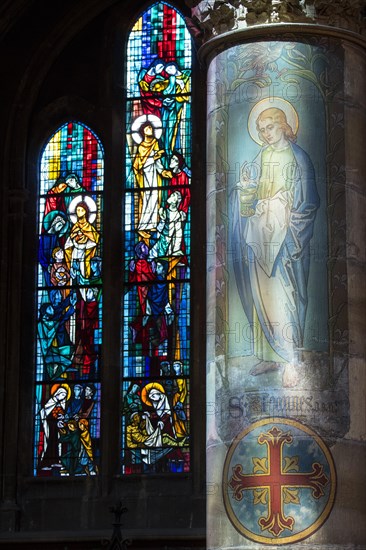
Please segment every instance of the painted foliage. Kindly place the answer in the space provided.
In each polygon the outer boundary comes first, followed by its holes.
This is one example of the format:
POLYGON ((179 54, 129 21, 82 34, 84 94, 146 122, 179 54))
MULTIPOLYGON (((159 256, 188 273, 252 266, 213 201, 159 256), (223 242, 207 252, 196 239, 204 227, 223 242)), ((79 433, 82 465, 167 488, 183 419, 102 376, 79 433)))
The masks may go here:
POLYGON ((245 379, 245 390, 231 402, 241 416, 237 423, 232 416, 223 422, 231 437, 243 419, 257 420, 269 414, 290 414, 297 407, 296 403, 284 411, 276 405, 285 397, 307 398, 301 412, 318 429, 342 434, 347 428, 347 385, 345 355, 347 340, 343 264, 336 256, 344 238, 341 232, 343 211, 338 200, 342 190, 337 178, 330 178, 329 163, 338 149, 342 114, 336 111, 337 103, 329 104, 339 85, 330 81, 327 69, 330 55, 335 68, 340 62, 323 44, 313 46, 292 42, 264 42, 234 47, 218 56, 210 67, 210 84, 218 95, 209 97, 209 134, 216 147, 209 149, 209 166, 216 165, 215 182, 209 173, 209 197, 215 197, 216 219, 209 222, 210 242, 216 239, 215 264, 209 273, 215 274, 215 281, 209 281, 216 291, 215 318, 215 354, 219 361, 219 374, 222 381, 221 393, 245 379), (328 204, 336 204, 335 218, 330 224, 328 204), (336 400, 343 417, 341 423, 333 405, 336 400), (321 408, 330 412, 326 418, 315 413, 321 408), (221 191, 215 196, 210 193, 210 185, 221 191), (328 135, 333 141, 327 146, 328 135))
POLYGON ((36 365, 34 474, 38 476, 96 475, 98 470, 100 427, 100 368, 102 337, 102 223, 103 151, 99 140, 89 128, 78 122, 69 122, 61 127, 48 141, 41 158, 38 214, 39 220, 36 365))
POLYGON ((237 162, 237 171, 230 179, 230 194, 228 206, 231 214, 229 237, 232 252, 230 267, 233 277, 229 307, 231 316, 241 322, 240 342, 231 338, 229 344, 229 355, 253 357, 248 369, 251 376, 265 376, 279 368, 283 370, 282 383, 286 388, 296 383, 295 367, 310 352, 325 353, 329 346, 327 319, 327 274, 322 255, 327 252, 325 133, 326 124, 324 98, 320 75, 324 69, 325 58, 320 51, 294 43, 258 43, 239 50, 237 69, 243 79, 241 91, 243 101, 231 101, 229 112, 232 136, 237 137, 229 143, 229 162, 237 162), (313 139, 316 126, 318 139, 313 139), (264 57, 271 54, 269 61, 264 57))
POLYGON ((190 253, 191 117, 190 113, 191 83, 191 40, 183 19, 177 11, 165 3, 156 3, 141 15, 132 28, 127 47, 127 61, 125 220, 124 227, 125 243, 125 294, 123 304, 123 320, 122 351, 123 377, 122 460, 124 473, 189 471, 189 387, 190 353, 190 253))
POLYGON ((342 245, 341 228, 344 214, 339 198, 343 193, 338 178, 330 171, 342 161, 341 139, 342 111, 334 98, 339 92, 338 69, 341 65, 338 52, 321 40, 309 44, 292 41, 267 41, 232 46, 211 61, 208 77, 209 89, 215 91, 208 98, 208 138, 212 145, 208 152, 208 181, 208 241, 216 246, 208 257, 208 323, 212 329, 208 342, 208 403, 214 403, 215 414, 208 416, 208 482, 223 487, 222 496, 214 492, 208 496, 210 548, 238 547, 242 536, 264 544, 285 544, 303 539, 316 531, 329 516, 335 494, 335 475, 328 467, 332 461, 329 446, 346 433, 349 425, 345 293, 339 282, 343 279, 344 267, 336 252, 342 245), (312 487, 298 489, 299 478, 288 476, 282 491, 278 483, 291 462, 293 472, 300 472, 303 464, 305 474, 311 482, 313 453, 319 433, 324 437, 323 473, 327 470, 318 498, 312 499, 312 487), (287 430, 287 425, 294 426, 287 442, 271 454, 264 442, 287 430), (252 450, 248 444, 235 446, 243 434, 253 431, 259 422, 269 430, 256 432, 255 442, 261 450, 252 450), (264 479, 271 462, 275 476, 262 486, 258 483, 257 474, 264 479), (298 455, 296 464, 290 455, 281 454, 293 441, 298 455), (295 512, 305 502, 309 523, 302 522, 295 512), (240 446, 240 456, 231 463, 227 457, 240 446), (307 433, 301 446, 299 428, 307 433), (281 418, 276 426, 270 421, 275 417, 281 418))

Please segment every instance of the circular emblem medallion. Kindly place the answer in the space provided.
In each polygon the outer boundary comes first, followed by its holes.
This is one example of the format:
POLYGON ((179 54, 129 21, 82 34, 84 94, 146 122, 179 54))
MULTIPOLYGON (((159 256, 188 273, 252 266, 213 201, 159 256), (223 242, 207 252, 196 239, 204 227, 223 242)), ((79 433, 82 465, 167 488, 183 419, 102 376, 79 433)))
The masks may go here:
POLYGON ((230 520, 238 532, 253 541, 265 544, 289 544, 307 538, 323 525, 330 513, 335 499, 336 483, 336 474, 333 460, 330 451, 324 442, 313 430, 294 420, 286 418, 271 418, 261 420, 253 424, 240 433, 231 444, 225 460, 223 476, 223 496, 226 510, 230 520))

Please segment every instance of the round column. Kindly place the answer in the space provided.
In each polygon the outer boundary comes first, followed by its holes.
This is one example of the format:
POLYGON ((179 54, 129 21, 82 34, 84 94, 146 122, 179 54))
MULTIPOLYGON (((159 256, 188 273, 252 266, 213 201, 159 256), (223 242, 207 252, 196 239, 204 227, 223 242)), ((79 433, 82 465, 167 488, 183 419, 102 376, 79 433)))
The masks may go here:
POLYGON ((208 548, 255 548, 284 545, 335 548, 362 544, 366 538, 364 475, 366 426, 364 398, 366 386, 364 330, 365 268, 365 196, 362 179, 365 172, 363 148, 366 127, 364 98, 366 58, 361 3, 337 3, 329 10, 326 2, 192 2, 192 21, 201 44, 199 52, 208 69, 207 90, 207 404, 208 548))

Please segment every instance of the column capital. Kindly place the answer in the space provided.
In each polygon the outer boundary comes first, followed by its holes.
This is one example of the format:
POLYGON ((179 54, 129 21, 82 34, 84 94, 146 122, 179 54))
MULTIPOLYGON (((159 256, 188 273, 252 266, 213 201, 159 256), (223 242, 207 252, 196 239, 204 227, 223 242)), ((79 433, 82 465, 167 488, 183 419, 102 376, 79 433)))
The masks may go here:
POLYGON ((333 0, 331 4, 326 0, 186 0, 186 4, 191 8, 192 22, 197 39, 203 43, 216 36, 232 31, 265 24, 300 23, 318 24, 350 31, 366 37, 366 5, 364 0, 333 0))

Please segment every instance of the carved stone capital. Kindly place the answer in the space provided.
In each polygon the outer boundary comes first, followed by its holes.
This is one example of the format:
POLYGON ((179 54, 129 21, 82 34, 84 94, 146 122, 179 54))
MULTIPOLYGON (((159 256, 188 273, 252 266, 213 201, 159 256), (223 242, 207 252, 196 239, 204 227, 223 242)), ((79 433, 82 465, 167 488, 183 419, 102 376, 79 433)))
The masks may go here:
POLYGON ((265 24, 286 23, 306 23, 326 25, 348 30, 366 36, 366 0, 319 0, 186 0, 186 4, 191 8, 192 17, 188 22, 194 36, 199 42, 203 43, 213 37, 233 30, 265 24))
POLYGON ((320 23, 353 31, 365 35, 366 33, 366 0, 332 0, 332 3, 327 2, 327 0, 313 0, 313 3, 317 21, 320 23))

